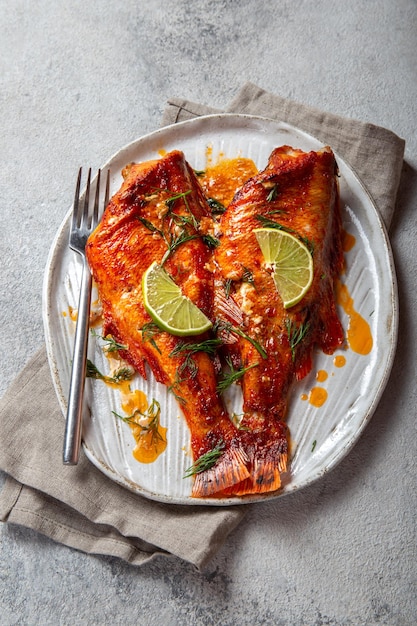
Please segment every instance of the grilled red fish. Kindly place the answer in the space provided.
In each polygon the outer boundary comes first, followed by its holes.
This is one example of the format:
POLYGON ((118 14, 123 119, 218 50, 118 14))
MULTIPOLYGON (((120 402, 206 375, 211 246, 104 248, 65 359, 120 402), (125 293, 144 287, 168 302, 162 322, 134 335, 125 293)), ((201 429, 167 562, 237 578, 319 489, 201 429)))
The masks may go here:
MULTIPOLYGON (((208 270, 212 252, 208 244, 212 217, 195 175, 180 151, 174 151, 159 159, 125 167, 122 187, 111 200, 98 227, 90 237, 87 246, 87 258, 98 288, 103 310, 103 335, 110 334, 127 348, 123 355, 142 376, 146 377, 145 362, 149 365, 157 381, 167 385, 179 400, 190 430, 194 461, 217 446, 222 447, 222 455, 215 466, 196 475, 193 485, 193 495, 197 497, 209 496, 242 481, 249 475, 246 465, 247 459, 239 441, 240 433, 230 420, 216 389, 217 381, 215 363, 205 351, 189 352, 183 346, 192 341, 178 338, 149 326, 151 320, 143 305, 141 283, 143 274, 153 261, 160 263, 164 258, 164 267, 181 289, 210 319, 213 315, 213 274, 208 270)), ((202 336, 193 338, 192 343, 206 339, 202 336)))
POLYGON ((313 349, 317 347, 330 354, 343 343, 343 331, 337 316, 334 295, 334 281, 342 268, 343 258, 336 161, 330 147, 318 152, 307 153, 284 146, 273 151, 265 170, 252 177, 237 193, 221 220, 221 242, 215 252, 218 284, 224 288, 217 314, 241 331, 238 335, 226 324, 226 330, 234 342, 228 345, 228 354, 235 366, 246 368, 242 381, 244 415, 240 425, 246 452, 249 457, 250 478, 228 491, 235 494, 254 493, 277 490, 281 483, 280 474, 287 469, 288 441, 285 419, 291 386, 311 370, 313 349), (312 285, 302 301, 286 311, 275 287, 270 269, 266 268, 253 230, 263 226, 283 228, 302 239, 313 252, 314 276, 312 285))

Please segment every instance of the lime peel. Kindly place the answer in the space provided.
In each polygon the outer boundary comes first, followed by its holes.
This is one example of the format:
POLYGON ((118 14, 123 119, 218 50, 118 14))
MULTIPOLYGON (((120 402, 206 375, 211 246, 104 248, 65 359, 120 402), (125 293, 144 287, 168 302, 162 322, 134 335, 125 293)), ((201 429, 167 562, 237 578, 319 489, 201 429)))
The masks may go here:
POLYGON ((145 272, 142 279, 143 306, 160 329, 177 336, 188 336, 199 335, 211 328, 212 324, 209 319, 187 296, 183 295, 180 289, 161 265, 153 262, 145 272))
POLYGON ((301 301, 310 288, 313 280, 313 259, 310 251, 297 237, 285 231, 266 227, 253 230, 260 247, 266 264, 273 267, 273 279, 277 290, 283 301, 284 308, 288 309, 301 301))

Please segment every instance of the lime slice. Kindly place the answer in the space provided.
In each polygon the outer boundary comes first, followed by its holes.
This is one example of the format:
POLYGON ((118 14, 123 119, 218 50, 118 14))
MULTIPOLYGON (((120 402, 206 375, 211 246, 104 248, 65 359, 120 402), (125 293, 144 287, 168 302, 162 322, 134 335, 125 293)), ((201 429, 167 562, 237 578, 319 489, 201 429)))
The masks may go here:
POLYGON ((177 336, 199 335, 211 327, 212 323, 198 307, 187 297, 182 294, 181 290, 162 267, 154 261, 145 272, 142 281, 142 288, 145 308, 156 324, 163 330, 177 336))
POLYGON ((260 228, 254 230, 255 235, 262 252, 265 262, 272 265, 274 270, 273 277, 276 288, 282 299, 286 310, 301 301, 311 286, 313 278, 313 261, 311 253, 304 244, 290 233, 272 228, 260 228))

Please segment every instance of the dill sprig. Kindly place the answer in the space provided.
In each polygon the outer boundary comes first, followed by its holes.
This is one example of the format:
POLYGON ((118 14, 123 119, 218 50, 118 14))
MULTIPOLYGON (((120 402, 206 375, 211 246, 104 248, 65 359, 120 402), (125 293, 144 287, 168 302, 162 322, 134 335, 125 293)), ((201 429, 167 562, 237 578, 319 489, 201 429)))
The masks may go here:
POLYGON ((215 354, 217 349, 222 343, 221 339, 217 338, 212 339, 208 339, 200 342, 192 343, 186 343, 178 344, 172 351, 169 356, 176 356, 183 353, 193 354, 197 352, 204 352, 212 356, 215 354))
POLYGON ((297 346, 303 341, 307 334, 309 330, 309 322, 301 323, 298 327, 290 318, 286 318, 285 325, 287 332, 292 356, 292 360, 295 360, 295 355, 297 346))
POLYGON ((163 234, 162 230, 157 227, 151 222, 145 218, 138 216, 137 219, 141 222, 143 226, 152 232, 156 232, 157 233, 162 237, 164 238, 164 234, 163 234))
POLYGON ((222 379, 218 382, 217 389, 218 393, 222 393, 233 384, 241 379, 247 371, 259 365, 259 362, 246 367, 235 368, 230 358, 225 358, 228 366, 228 372, 224 374, 222 379))
POLYGON ((181 364, 177 369, 174 382, 167 388, 171 391, 179 403, 185 404, 186 400, 176 393, 176 389, 185 379, 184 374, 187 369, 188 373, 191 378, 195 378, 198 373, 198 367, 193 357, 193 355, 199 352, 204 352, 211 356, 215 355, 218 347, 224 342, 219 338, 215 338, 195 343, 180 343, 173 349, 169 355, 171 358, 183 354, 185 355, 184 361, 181 364))
POLYGON ((177 371, 176 376, 176 377, 173 383, 167 387, 167 390, 172 393, 174 397, 178 403, 184 406, 186 404, 186 400, 176 392, 176 388, 177 388, 181 381, 180 381, 178 376, 178 372, 177 371))
POLYGON ((100 339, 105 342, 106 345, 104 347, 105 351, 108 353, 127 350, 127 346, 123 344, 119 343, 110 335, 104 336, 100 335, 93 329, 89 330, 93 336, 100 339))
POLYGON ((142 328, 138 330, 142 331, 142 339, 144 342, 148 341, 161 355, 161 352, 155 341, 154 336, 162 331, 160 329, 154 322, 149 322, 144 324, 142 328))
POLYGON ((192 226, 197 231, 200 224, 191 210, 187 200, 187 196, 191 193, 191 189, 184 192, 175 193, 164 201, 168 209, 168 211, 164 218, 165 219, 169 219, 177 225, 182 226, 188 225, 192 226), (179 215, 173 212, 174 206, 177 200, 183 200, 185 208, 187 215, 179 215))
POLYGON ((195 343, 181 343, 176 346, 168 356, 173 357, 183 354, 185 355, 185 359, 177 369, 175 381, 171 387, 172 388, 183 382, 184 378, 183 377, 185 371, 188 370, 189 376, 194 379, 198 373, 198 367, 193 357, 193 355, 199 352, 204 352, 211 356, 214 356, 218 347, 223 342, 218 338, 213 339, 208 339, 204 341, 195 343))
POLYGON ((278 191, 278 187, 277 184, 274 184, 270 190, 266 198, 267 202, 271 202, 275 200, 277 196, 278 191))
POLYGON ((131 380, 133 378, 134 372, 132 368, 125 366, 120 367, 119 369, 114 372, 113 376, 109 376, 105 375, 99 371, 96 365, 89 359, 87 359, 86 366, 86 377, 91 378, 109 383, 117 384, 123 381, 131 380))
POLYGON ((105 375, 100 372, 96 366, 91 360, 87 358, 86 365, 86 377, 89 378, 105 380, 105 375))
POLYGON ((243 267, 243 270, 242 281, 251 284, 254 288, 255 284, 255 283, 252 271, 246 267, 243 267))
POLYGON ((190 234, 184 230, 177 236, 171 235, 170 239, 167 242, 168 248, 163 257, 160 264, 162 267, 166 261, 173 253, 178 247, 191 240, 198 238, 198 235, 194 233, 190 234))
POLYGON ((220 333, 232 334, 234 333, 250 342, 264 359, 268 358, 265 350, 259 342, 253 338, 248 335, 238 327, 231 324, 231 323, 221 319, 217 319, 213 326, 214 331, 220 333))
POLYGON ((202 239, 205 244, 210 248, 213 249, 217 247, 220 243, 220 240, 214 236, 209 234, 204 234, 206 235, 202 235, 202 239))
POLYGON ((168 210, 166 214, 163 218, 164 223, 168 222, 168 226, 173 224, 181 229, 178 235, 171 232, 168 234, 162 229, 156 226, 150 221, 145 218, 139 216, 138 219, 150 232, 158 234, 163 239, 167 246, 167 250, 161 261, 162 266, 166 261, 179 246, 199 236, 196 232, 190 233, 185 229, 190 226, 196 231, 198 228, 198 222, 190 209, 187 199, 187 196, 191 193, 191 189, 184 192, 174 193, 167 189, 155 189, 150 199, 157 193, 162 192, 172 194, 164 200, 168 210), (186 216, 177 214, 173 212, 174 205, 178 199, 183 199, 187 214, 186 216))
POLYGON ((171 210, 175 202, 179 199, 183 199, 188 209, 188 204, 185 197, 191 193, 191 189, 189 189, 188 191, 175 193, 165 200, 165 203, 170 210, 171 210))
POLYGON ((140 429, 140 435, 151 433, 151 442, 154 443, 154 438, 160 441, 164 441, 164 439, 159 431, 160 417, 160 413, 161 411, 159 402, 157 400, 153 399, 151 403, 146 410, 143 412, 136 408, 130 416, 123 416, 114 411, 112 413, 126 423, 132 426, 139 427, 140 429), (140 423, 141 418, 144 423, 140 423))
POLYGON ((212 215, 220 215, 226 212, 226 207, 219 201, 214 198, 209 197, 211 198, 207 198, 207 202, 211 211, 212 215))
POLYGON ((183 478, 187 478, 199 473, 206 471, 210 469, 215 465, 222 454, 225 447, 225 443, 221 440, 213 449, 205 453, 198 458, 185 472, 183 478))
POLYGON ((138 217, 139 221, 152 233, 157 233, 164 241, 167 246, 167 249, 161 260, 162 267, 168 258, 173 254, 178 247, 194 239, 201 237, 202 241, 210 248, 214 248, 218 246, 220 242, 217 238, 212 235, 199 233, 199 222, 196 218, 189 205, 187 197, 193 191, 190 189, 183 192, 174 193, 167 189, 155 189, 153 195, 148 197, 153 198, 155 193, 167 193, 172 194, 164 200, 167 208, 167 212, 162 219, 163 227, 159 228, 147 219, 142 217, 138 217), (183 200, 186 214, 179 214, 174 211, 177 200, 183 200))
POLYGON ((223 285, 226 298, 228 299, 230 296, 233 280, 229 278, 225 280, 223 285))

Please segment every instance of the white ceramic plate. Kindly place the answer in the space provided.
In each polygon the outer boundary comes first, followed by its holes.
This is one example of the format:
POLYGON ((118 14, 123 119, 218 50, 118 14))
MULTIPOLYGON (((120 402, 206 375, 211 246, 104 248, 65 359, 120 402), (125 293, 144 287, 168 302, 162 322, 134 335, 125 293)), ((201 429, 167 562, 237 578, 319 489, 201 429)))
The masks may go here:
MULTIPOLYGON (((120 413, 120 394, 100 381, 87 380, 83 436, 84 451, 91 462, 113 480, 143 496, 165 502, 184 504, 228 505, 279 497, 308 485, 333 468, 352 448, 375 410, 390 373, 396 345, 398 320, 396 282, 390 246, 383 225, 369 196, 348 165, 337 156, 340 173, 340 182, 344 228, 357 240, 352 250, 346 254, 346 272, 342 279, 354 301, 354 309, 369 323, 374 347, 366 357, 351 350, 338 352, 346 357, 345 367, 335 367, 333 357, 317 352, 312 373, 294 388, 288 418, 292 443, 292 458, 289 472, 279 492, 256 497, 200 500, 191 498, 191 479, 183 479, 184 471, 191 464, 188 430, 174 397, 150 377, 147 383, 137 376, 132 386, 142 389, 149 399, 157 398, 161 405, 161 424, 167 428, 168 449, 152 464, 140 464, 133 457, 134 440, 129 426, 113 416, 112 410, 120 413), (304 398, 317 386, 327 391, 327 401, 318 409, 304 398), (315 379, 318 371, 327 372, 327 380, 320 383, 315 379)), ((157 158, 161 150, 181 149, 194 169, 206 168, 208 151, 215 163, 220 154, 231 158, 241 156, 252 158, 260 170, 265 167, 269 154, 275 147, 285 144, 305 150, 318 150, 323 146, 318 140, 288 125, 257 117, 241 115, 211 115, 164 128, 142 138, 123 148, 102 167, 111 169, 111 192, 116 192, 122 181, 121 170, 129 162, 157 158)), ((70 210, 52 245, 45 276, 43 312, 48 355, 55 387, 63 413, 66 411, 75 324, 68 315, 69 307, 77 308, 81 264, 77 256, 68 247, 70 210)), ((107 370, 99 342, 90 337, 89 356, 102 372, 107 370)), ((346 330, 351 317, 339 309, 343 325, 346 330)))

